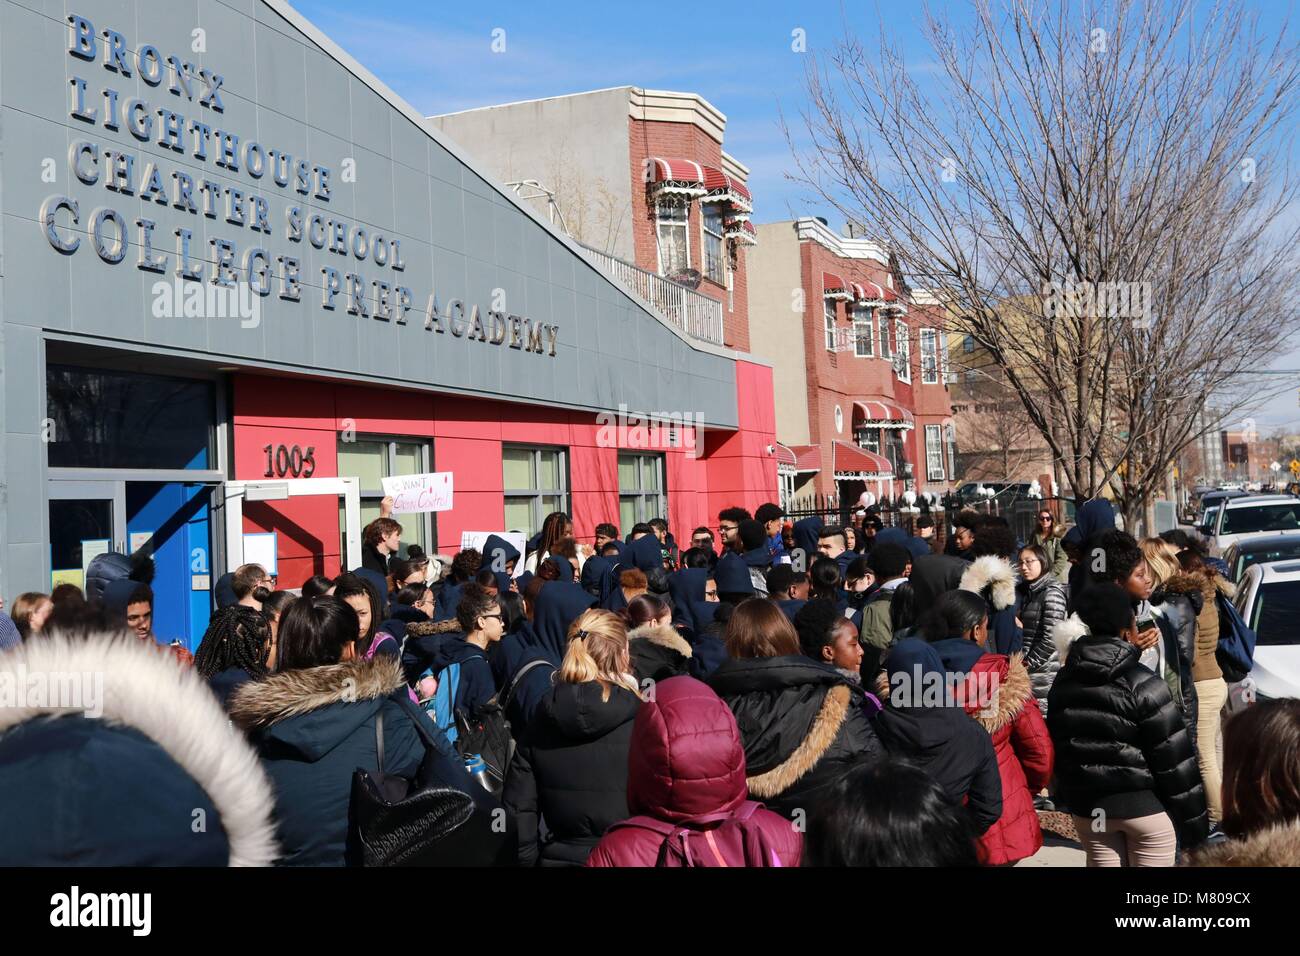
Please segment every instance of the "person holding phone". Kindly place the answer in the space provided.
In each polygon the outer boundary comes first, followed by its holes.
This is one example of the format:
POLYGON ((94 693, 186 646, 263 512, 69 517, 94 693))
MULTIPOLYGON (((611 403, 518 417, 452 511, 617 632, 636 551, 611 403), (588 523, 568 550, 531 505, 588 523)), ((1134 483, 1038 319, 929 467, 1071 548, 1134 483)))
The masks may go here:
POLYGON ((1124 531, 1107 531, 1089 543, 1093 553, 1087 557, 1091 573, 1090 587, 1102 582, 1114 582, 1129 595, 1135 619, 1136 633, 1133 642, 1139 650, 1139 663, 1164 679, 1178 707, 1194 745, 1196 741, 1197 713, 1196 691, 1191 669, 1195 654, 1197 613, 1185 595, 1156 589, 1156 582, 1144 553, 1135 538, 1124 531))

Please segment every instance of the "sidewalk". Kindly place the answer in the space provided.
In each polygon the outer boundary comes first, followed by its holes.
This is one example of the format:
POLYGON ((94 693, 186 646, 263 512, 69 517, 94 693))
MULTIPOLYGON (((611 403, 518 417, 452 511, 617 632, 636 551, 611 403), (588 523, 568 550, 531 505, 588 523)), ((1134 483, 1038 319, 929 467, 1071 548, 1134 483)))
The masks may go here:
POLYGON ((1085 854, 1077 840, 1072 819, 1066 814, 1058 812, 1038 814, 1044 837, 1044 845, 1034 856, 1021 861, 1015 865, 1026 867, 1081 867, 1085 865, 1085 854))

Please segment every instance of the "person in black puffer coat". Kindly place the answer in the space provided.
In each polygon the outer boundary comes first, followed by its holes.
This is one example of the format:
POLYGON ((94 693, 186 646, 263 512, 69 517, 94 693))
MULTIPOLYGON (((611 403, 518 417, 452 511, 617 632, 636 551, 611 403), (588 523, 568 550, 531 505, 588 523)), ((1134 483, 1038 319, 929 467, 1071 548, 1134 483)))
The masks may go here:
POLYGON ((1065 619, 1068 600, 1065 587, 1048 567, 1048 556, 1040 545, 1029 545, 1020 550, 1021 581, 1017 586, 1020 599, 1020 616, 1024 637, 1023 662, 1029 673, 1033 695, 1045 717, 1048 692, 1061 664, 1051 634, 1056 625, 1065 619))
POLYGON ((1090 581, 1108 581, 1118 584, 1129 596, 1140 629, 1139 644, 1141 663, 1164 678, 1170 689, 1194 745, 1197 738, 1197 701, 1191 667, 1195 658, 1197 618, 1200 610, 1199 594, 1195 605, 1187 595, 1169 592, 1155 586, 1155 579, 1137 541, 1126 532, 1116 530, 1105 533, 1089 542, 1088 564, 1105 567, 1103 572, 1090 574, 1090 581), (1094 557, 1104 557, 1104 561, 1094 561, 1094 557), (1153 627, 1143 626, 1148 621, 1153 627))
POLYGON ((1177 704, 1165 681, 1139 662, 1136 621, 1127 591, 1112 583, 1091 583, 1075 601, 1076 615, 1057 627, 1059 653, 1066 659, 1050 691, 1047 724, 1056 750, 1056 799, 1074 815, 1077 833, 1087 853, 1089 866, 1173 866, 1177 844, 1188 850, 1204 842, 1209 830, 1208 811, 1195 750, 1177 704))
POLYGON ((737 606, 727 625, 726 645, 730 656, 707 681, 735 714, 745 749, 750 797, 791 819, 797 811, 810 809, 858 760, 880 760, 885 751, 869 720, 865 693, 832 667, 802 655, 798 637, 788 618, 774 603, 764 600, 748 600, 737 606))
POLYGON ((943 662, 930 644, 913 637, 894 642, 886 659, 890 688, 886 706, 874 724, 891 753, 906 756, 927 772, 941 786, 951 802, 968 816, 974 835, 984 834, 1003 814, 1002 781, 992 740, 988 732, 956 704, 946 682, 943 662))
POLYGON ((628 754, 634 720, 641 702, 635 678, 630 672, 628 638, 623 620, 613 612, 594 609, 584 611, 570 627, 570 640, 553 690, 541 703, 534 723, 524 730, 506 778, 502 803, 518 823, 518 861, 521 865, 582 866, 608 827, 627 817, 628 754), (541 819, 550 832, 544 837, 538 833, 541 819))

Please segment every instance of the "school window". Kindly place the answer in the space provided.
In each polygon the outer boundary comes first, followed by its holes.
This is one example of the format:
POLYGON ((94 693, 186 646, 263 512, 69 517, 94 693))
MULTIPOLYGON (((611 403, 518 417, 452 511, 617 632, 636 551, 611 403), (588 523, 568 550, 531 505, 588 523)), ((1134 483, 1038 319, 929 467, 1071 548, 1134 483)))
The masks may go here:
POLYGON ((940 333, 938 337, 941 355, 941 380, 946 385, 955 379, 950 370, 949 347, 947 335, 940 333))
POLYGON ((958 478, 957 459, 957 454, 955 442, 955 429, 953 424, 949 423, 944 426, 945 442, 947 446, 949 470, 949 474, 954 481, 958 478))
POLYGON ((895 325, 896 337, 897 363, 896 367, 898 376, 900 380, 907 383, 911 382, 910 357, 910 345, 906 323, 901 320, 896 320, 895 325))
MULTIPOLYGON (((427 442, 372 435, 359 437, 354 441, 346 441, 340 438, 337 444, 338 474, 342 477, 357 477, 360 481, 361 524, 363 528, 380 516, 380 508, 384 493, 381 479, 432 472, 430 449, 427 442)), ((405 557, 410 544, 418 545, 428 554, 437 553, 436 516, 432 513, 394 515, 394 519, 402 526, 400 556, 405 557)), ((341 541, 345 541, 346 529, 344 505, 339 503, 339 524, 341 541)), ((341 543, 340 554, 347 554, 341 543)))
POLYGON ((942 425, 925 425, 925 444, 927 468, 927 479, 931 481, 941 481, 945 479, 945 471, 943 458, 942 425))
POLYGON ((857 431, 857 442, 859 447, 876 454, 880 454, 881 440, 880 442, 881 429, 877 428, 864 428, 857 431))
POLYGON ((924 328, 919 331, 921 355, 921 372, 923 384, 937 384, 939 380, 938 351, 937 342, 938 336, 936 330, 929 328, 924 328))
POLYGON ((975 341, 973 335, 966 335, 963 339, 963 353, 970 354, 975 351, 975 341))
POLYGON ((835 343, 836 307, 834 299, 824 299, 824 313, 825 347, 829 351, 834 351, 835 343))
POLYGON ((672 275, 687 269, 689 265, 688 205, 685 198, 677 196, 661 198, 656 205, 657 235, 659 258, 659 274, 672 275))
POLYGON ((721 285, 726 285, 726 274, 724 256, 723 225, 721 203, 709 203, 701 206, 704 237, 704 272, 707 278, 721 285))
POLYGON ((891 324, 887 318, 882 316, 879 326, 880 332, 880 357, 889 361, 893 356, 893 350, 890 344, 890 330, 891 324))
POLYGON ((562 448, 541 448, 503 445, 503 483, 505 499, 505 530, 521 531, 530 536, 540 530, 547 514, 558 511, 568 512, 567 469, 567 453, 562 448))
POLYGON ((853 319, 855 350, 855 357, 871 357, 874 353, 874 323, 871 308, 856 306, 853 309, 853 319))
POLYGON ((620 453, 618 457, 620 526, 628 532, 637 522, 645 522, 656 517, 668 517, 663 472, 663 456, 658 454, 642 454, 620 453))

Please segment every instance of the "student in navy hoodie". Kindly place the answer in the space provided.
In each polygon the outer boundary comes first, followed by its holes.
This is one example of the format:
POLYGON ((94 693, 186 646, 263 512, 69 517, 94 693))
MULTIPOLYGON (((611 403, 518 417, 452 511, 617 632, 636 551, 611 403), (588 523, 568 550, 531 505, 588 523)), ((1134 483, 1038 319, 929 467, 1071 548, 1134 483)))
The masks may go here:
POLYGON ((595 598, 578 585, 570 582, 550 581, 537 592, 532 622, 504 639, 493 661, 493 671, 503 695, 509 694, 505 714, 516 734, 531 723, 538 707, 552 687, 552 676, 562 661, 567 645, 569 625, 583 612, 596 604, 595 598))
POLYGON ((754 519, 762 524, 766 536, 770 562, 773 565, 790 563, 790 558, 785 549, 783 541, 782 529, 784 512, 778 504, 768 502, 762 505, 755 511, 754 519))
MULTIPOLYGON (((442 680, 445 670, 453 664, 460 664, 459 675, 453 705, 455 710, 474 715, 495 696, 497 689, 488 660, 489 648, 504 636, 504 618, 496 597, 478 584, 465 585, 455 614, 461 631, 444 634, 434 646, 425 670, 438 680, 442 680)), ((423 701, 428 695, 421 689, 420 696, 423 701)))
POLYGON ((740 558, 749 569, 753 591, 759 596, 767 596, 766 575, 773 565, 770 542, 764 531, 763 525, 756 519, 741 520, 736 536, 741 542, 740 558))
POLYGON ((1002 815, 1002 784, 991 736, 953 700, 946 681, 946 671, 936 647, 913 637, 897 641, 890 649, 886 660, 890 690, 883 710, 875 720, 876 731, 891 754, 907 757, 927 771, 943 788, 951 802, 966 809, 976 835, 984 833, 1002 815))

